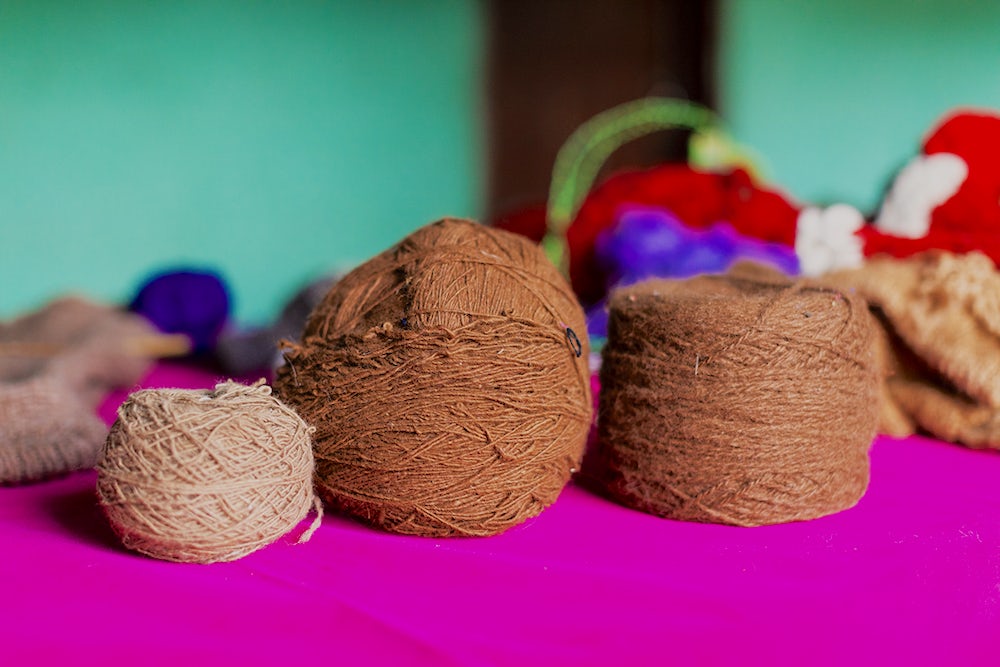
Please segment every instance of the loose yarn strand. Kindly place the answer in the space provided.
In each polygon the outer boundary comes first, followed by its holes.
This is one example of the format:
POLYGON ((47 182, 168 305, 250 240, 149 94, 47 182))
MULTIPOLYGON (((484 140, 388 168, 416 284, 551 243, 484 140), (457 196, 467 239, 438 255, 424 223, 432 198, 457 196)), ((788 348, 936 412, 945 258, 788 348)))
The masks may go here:
POLYGON ((315 515, 313 520, 308 527, 296 541, 296 544, 303 544, 308 542, 319 528, 322 523, 324 512, 322 501, 318 494, 314 494, 313 499, 313 505, 312 509, 315 515))

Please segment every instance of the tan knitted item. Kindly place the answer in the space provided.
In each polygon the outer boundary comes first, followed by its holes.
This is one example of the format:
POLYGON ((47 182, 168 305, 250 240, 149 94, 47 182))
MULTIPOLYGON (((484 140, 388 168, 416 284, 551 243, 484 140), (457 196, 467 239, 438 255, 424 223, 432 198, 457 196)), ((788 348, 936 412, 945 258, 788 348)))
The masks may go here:
POLYGON ((151 325, 142 317, 76 297, 68 297, 54 301, 37 311, 0 325, 0 483, 21 483, 94 466, 108 429, 96 416, 95 408, 112 388, 133 386, 150 368, 151 358, 131 346, 135 340, 156 334, 151 325))
POLYGON ((8 322, 0 322, 0 381, 13 381, 39 375, 67 348, 72 346, 100 321, 108 309, 103 306, 78 297, 65 297, 53 301, 38 310, 8 322))
POLYGON ((910 415, 921 428, 944 440, 961 443, 976 449, 1000 449, 1000 412, 997 408, 975 403, 967 397, 943 389, 929 382, 911 381, 890 381, 890 390, 902 411, 910 415))
POLYGON ((882 431, 900 436, 918 427, 939 438, 981 448, 1000 448, 1000 276, 991 260, 978 252, 960 255, 943 252, 932 252, 905 259, 878 257, 870 259, 862 268, 826 275, 824 281, 844 289, 853 289, 866 298, 884 327, 883 354, 884 382, 882 394, 892 399, 882 402, 882 431))
POLYGON ((94 466, 107 431, 106 425, 61 382, 50 376, 40 376, 25 381, 0 384, 0 483, 17 483, 37 480, 68 471, 94 466))

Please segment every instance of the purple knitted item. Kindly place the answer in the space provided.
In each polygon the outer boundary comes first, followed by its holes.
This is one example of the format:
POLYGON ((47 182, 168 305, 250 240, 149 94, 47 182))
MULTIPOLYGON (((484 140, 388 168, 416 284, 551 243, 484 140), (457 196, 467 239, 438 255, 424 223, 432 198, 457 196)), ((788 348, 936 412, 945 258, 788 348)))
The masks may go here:
MULTIPOLYGON (((725 221, 718 222, 704 230, 691 229, 670 212, 660 208, 631 208, 622 213, 616 224, 601 233, 595 242, 595 257, 608 276, 608 288, 635 283, 647 278, 687 278, 695 275, 724 272, 738 260, 750 260, 771 265, 790 276, 799 273, 798 261, 793 249, 780 244, 764 242, 740 235, 725 221)), ((602 337, 606 335, 607 321, 606 302, 602 300, 588 311, 588 330, 592 336, 602 337)))

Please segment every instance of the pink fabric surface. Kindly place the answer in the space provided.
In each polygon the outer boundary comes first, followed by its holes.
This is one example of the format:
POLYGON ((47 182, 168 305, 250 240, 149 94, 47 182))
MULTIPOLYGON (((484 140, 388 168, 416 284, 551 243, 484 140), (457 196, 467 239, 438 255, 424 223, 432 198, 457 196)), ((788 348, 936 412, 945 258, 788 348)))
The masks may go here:
MULTIPOLYGON (((200 565, 164 563, 122 549, 94 500, 95 473, 87 472, 36 485, 0 488, 0 578, 4 611, 0 623, 0 664, 67 664, 260 665, 308 659, 318 664, 389 665, 898 664, 1000 664, 1000 456, 916 437, 903 440, 879 438, 872 447, 872 486, 857 508, 811 522, 751 529, 675 522, 626 509, 571 485, 554 506, 534 520, 493 538, 440 540, 389 535, 331 514, 308 544, 294 545, 295 533, 235 563, 200 565)), ((146 382, 156 386, 207 387, 215 379, 201 372, 163 365, 146 382)), ((119 395, 104 407, 108 418, 119 395)))

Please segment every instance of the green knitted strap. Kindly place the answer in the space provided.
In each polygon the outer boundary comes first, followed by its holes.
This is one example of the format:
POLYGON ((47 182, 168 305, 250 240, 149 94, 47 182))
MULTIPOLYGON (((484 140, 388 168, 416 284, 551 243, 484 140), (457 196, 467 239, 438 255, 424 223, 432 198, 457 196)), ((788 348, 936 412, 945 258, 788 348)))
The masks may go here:
POLYGON ((543 244, 549 256, 557 265, 561 265, 565 248, 565 231, 576 214, 606 159, 618 148, 626 143, 655 131, 684 128, 699 132, 721 124, 715 113, 700 105, 679 99, 650 97, 622 104, 597 115, 579 127, 562 146, 555 160, 547 210, 548 234, 543 244))

